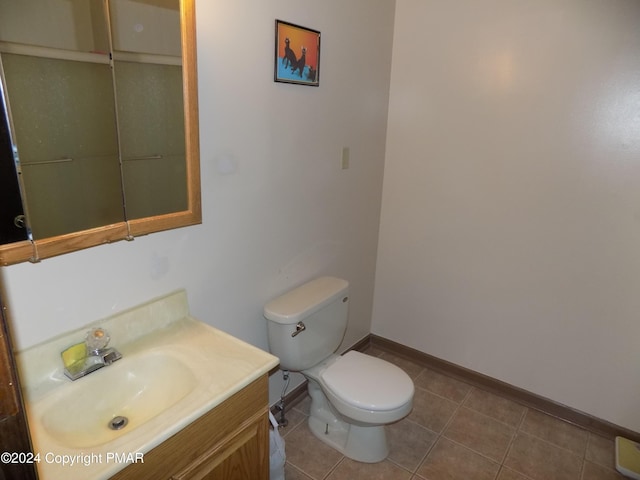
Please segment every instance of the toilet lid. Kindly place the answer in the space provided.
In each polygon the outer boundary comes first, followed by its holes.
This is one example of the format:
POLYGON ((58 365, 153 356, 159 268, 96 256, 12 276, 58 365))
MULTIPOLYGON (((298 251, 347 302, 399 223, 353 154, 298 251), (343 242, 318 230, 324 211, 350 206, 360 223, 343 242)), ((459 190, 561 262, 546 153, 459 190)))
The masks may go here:
POLYGON ((414 389, 413 383, 409 376, 400 368, 384 360, 354 351, 349 351, 324 370, 320 375, 326 387, 346 402, 360 408, 376 411, 391 410, 403 406, 411 399, 414 389))

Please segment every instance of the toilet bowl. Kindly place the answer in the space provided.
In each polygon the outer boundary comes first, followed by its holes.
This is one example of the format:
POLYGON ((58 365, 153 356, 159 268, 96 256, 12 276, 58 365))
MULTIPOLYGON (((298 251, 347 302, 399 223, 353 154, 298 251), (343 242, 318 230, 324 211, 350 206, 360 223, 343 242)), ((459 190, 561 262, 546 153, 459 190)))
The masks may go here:
POLYGON ((384 360, 355 351, 350 351, 342 355, 335 354, 346 331, 348 308, 348 283, 344 280, 332 277, 321 277, 285 294, 266 305, 264 311, 268 324, 270 350, 281 359, 281 369, 301 372, 308 381, 308 390, 311 400, 309 426, 314 435, 346 456, 358 461, 372 463, 384 460, 389 453, 384 425, 400 420, 411 412, 414 389, 413 381, 402 369, 384 360))
POLYGON ((389 362, 355 351, 350 351, 342 356, 332 356, 329 361, 302 372, 305 377, 313 379, 320 387, 331 403, 340 414, 355 421, 367 424, 383 424, 395 422, 403 418, 411 411, 414 388, 412 380, 404 371, 389 362))
POLYGON ((350 458, 363 462, 372 463, 384 460, 389 452, 384 425, 395 422, 405 417, 411 411, 414 389, 413 382, 404 371, 389 362, 355 351, 349 351, 343 356, 333 356, 322 364, 301 372, 308 380, 308 390, 312 401, 310 410, 309 427, 315 436, 350 458))

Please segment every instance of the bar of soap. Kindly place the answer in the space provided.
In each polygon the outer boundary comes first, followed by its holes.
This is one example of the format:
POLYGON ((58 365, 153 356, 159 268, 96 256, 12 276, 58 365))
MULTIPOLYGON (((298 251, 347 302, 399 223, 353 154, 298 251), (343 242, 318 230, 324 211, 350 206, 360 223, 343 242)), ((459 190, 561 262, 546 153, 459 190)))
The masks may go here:
POLYGON ((70 347, 61 353, 64 366, 67 368, 78 362, 83 360, 86 356, 86 346, 83 342, 70 347))

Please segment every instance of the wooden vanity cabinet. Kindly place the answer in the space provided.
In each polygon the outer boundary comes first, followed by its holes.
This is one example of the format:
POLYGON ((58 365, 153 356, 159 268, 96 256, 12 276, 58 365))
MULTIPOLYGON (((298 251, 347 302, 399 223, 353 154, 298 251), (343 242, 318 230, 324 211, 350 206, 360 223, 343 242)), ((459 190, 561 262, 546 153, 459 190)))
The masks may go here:
POLYGON ((268 378, 264 375, 144 455, 144 463, 131 464, 111 478, 111 480, 158 480, 162 479, 175 480, 268 480, 269 474, 268 378))

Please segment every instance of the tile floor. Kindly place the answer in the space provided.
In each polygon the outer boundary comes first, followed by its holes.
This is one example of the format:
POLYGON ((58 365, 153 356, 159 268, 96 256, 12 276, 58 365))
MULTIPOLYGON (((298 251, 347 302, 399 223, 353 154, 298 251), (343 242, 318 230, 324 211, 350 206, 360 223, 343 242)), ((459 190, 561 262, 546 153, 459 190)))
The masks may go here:
POLYGON ((366 352, 385 359, 403 368, 413 379, 416 387, 413 410, 408 417, 386 428, 391 452, 385 461, 373 465, 352 461, 315 438, 308 428, 306 420, 310 401, 307 396, 287 411, 288 426, 280 430, 285 439, 287 461, 285 469, 286 480, 377 480, 595 480, 624 479, 614 469, 614 441, 588 432, 577 427, 482 390, 372 347, 366 352))

